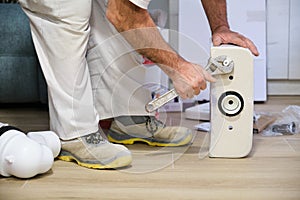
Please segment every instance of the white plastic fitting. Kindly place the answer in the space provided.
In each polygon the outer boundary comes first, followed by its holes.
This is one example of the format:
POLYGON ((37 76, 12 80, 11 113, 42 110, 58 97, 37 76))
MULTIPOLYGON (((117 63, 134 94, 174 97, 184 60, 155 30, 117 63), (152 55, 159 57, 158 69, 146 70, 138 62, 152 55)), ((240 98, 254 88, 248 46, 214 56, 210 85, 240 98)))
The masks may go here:
POLYGON ((38 132, 29 132, 27 133, 27 137, 39 143, 40 144, 47 146, 52 152, 54 158, 58 156, 61 149, 61 143, 59 138, 54 132, 50 131, 40 131, 38 132))
POLYGON ((39 174, 45 173, 50 170, 53 164, 55 158, 58 154, 61 146, 58 136, 54 133, 50 131, 40 132, 30 132, 27 137, 22 131, 12 129, 5 132, 0 136, 0 174, 6 177, 15 176, 21 178, 30 178, 39 174))

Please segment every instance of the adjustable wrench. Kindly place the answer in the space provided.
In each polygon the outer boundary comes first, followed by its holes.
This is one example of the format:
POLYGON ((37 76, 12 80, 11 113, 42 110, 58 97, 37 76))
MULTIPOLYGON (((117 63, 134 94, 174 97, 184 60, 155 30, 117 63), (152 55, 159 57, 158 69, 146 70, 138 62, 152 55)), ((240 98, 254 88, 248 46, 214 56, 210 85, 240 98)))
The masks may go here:
MULTIPOLYGON (((209 58, 208 63, 204 69, 212 75, 227 74, 232 72, 234 65, 234 61, 229 58, 225 55, 224 55, 213 58, 209 58)), ((149 102, 145 105, 145 110, 150 113, 156 110, 168 102, 177 97, 178 97, 178 94, 175 89, 173 89, 156 98, 149 102)))

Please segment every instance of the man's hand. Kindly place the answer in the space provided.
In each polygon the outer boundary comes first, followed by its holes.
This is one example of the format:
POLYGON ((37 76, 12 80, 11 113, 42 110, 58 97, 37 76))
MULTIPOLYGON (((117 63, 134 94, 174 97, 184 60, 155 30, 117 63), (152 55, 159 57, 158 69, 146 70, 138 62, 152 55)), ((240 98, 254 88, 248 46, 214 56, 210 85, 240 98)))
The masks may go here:
POLYGON ((176 69, 180 69, 178 71, 171 68, 170 67, 162 66, 161 67, 168 75, 171 79, 173 83, 175 89, 179 96, 184 99, 191 98, 192 98, 200 93, 200 91, 206 89, 206 81, 211 82, 215 82, 216 80, 203 68, 199 65, 195 64, 182 60, 183 61, 179 63, 180 66, 176 69))
POLYGON ((232 44, 237 45, 242 47, 247 48, 256 56, 260 55, 256 47, 252 41, 244 36, 236 32, 231 31, 229 28, 222 26, 218 28, 214 30, 212 37, 212 41, 214 46, 218 46, 222 44, 232 44))
POLYGON ((253 42, 249 39, 242 35, 238 33, 231 31, 227 20, 227 11, 226 0, 201 0, 203 6, 210 25, 211 30, 212 34, 212 39, 214 46, 218 46, 222 44, 234 44, 242 47, 247 48, 256 56, 260 55, 259 54, 257 49, 253 42))

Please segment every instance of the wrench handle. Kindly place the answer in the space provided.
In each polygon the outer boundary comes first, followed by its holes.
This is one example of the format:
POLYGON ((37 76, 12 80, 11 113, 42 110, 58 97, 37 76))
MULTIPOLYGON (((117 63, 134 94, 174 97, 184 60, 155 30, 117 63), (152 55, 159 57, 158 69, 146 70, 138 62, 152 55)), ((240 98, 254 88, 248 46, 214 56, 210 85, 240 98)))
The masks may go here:
POLYGON ((145 105, 145 110, 150 113, 156 110, 173 99, 179 96, 175 89, 171 89, 171 90, 160 96, 154 99, 145 105))

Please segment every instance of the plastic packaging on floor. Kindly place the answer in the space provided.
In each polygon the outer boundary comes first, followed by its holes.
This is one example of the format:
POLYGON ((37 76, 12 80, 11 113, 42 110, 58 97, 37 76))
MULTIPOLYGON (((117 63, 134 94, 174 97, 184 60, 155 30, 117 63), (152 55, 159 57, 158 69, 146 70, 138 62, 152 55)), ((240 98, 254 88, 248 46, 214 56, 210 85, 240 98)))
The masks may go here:
POLYGON ((275 113, 271 115, 276 115, 276 120, 265 129, 262 133, 265 136, 273 136, 288 135, 292 135, 300 133, 300 106, 292 105, 290 105, 283 110, 279 113, 275 113))

